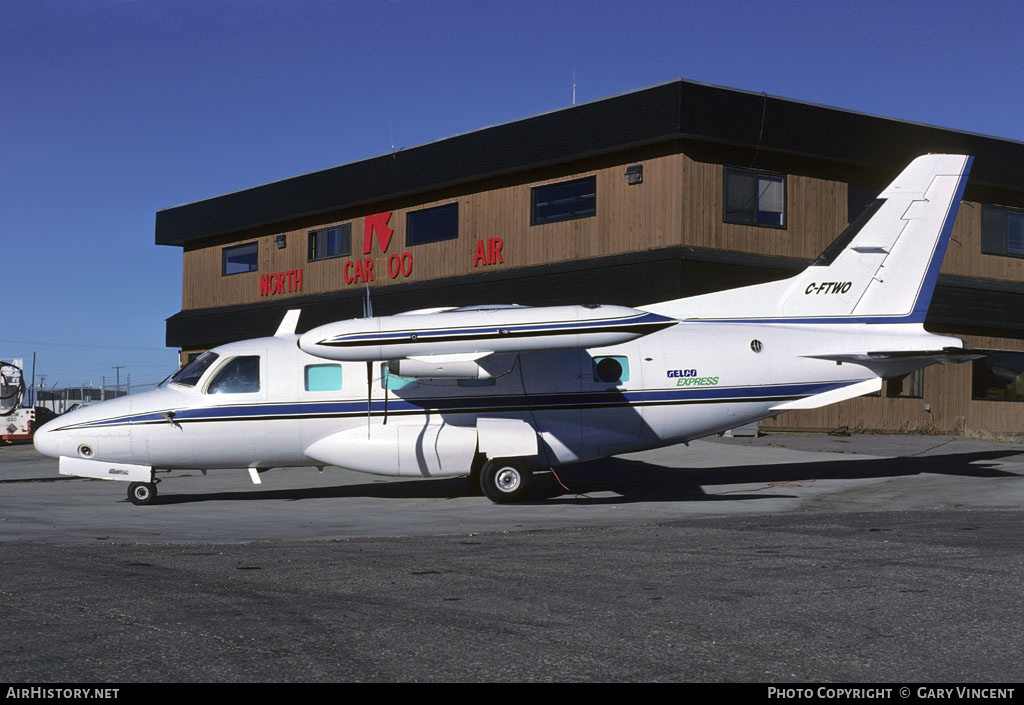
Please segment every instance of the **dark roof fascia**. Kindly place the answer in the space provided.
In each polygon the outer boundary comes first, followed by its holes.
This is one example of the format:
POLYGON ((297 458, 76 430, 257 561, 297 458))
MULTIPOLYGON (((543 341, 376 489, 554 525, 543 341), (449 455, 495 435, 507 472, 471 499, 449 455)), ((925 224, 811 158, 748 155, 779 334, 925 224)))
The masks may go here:
POLYGON ((390 198, 413 195, 478 180, 675 139, 679 133, 678 121, 680 85, 670 83, 470 132, 396 152, 156 212, 156 244, 182 246, 187 242, 373 203, 390 198))
POLYGON ((672 140, 690 139, 807 157, 892 173, 917 155, 931 151, 974 154, 972 184, 1024 191, 1024 143, 876 116, 768 95, 679 80, 486 128, 399 151, 159 211, 156 215, 156 244, 180 246, 196 241, 444 188, 493 177, 672 140))

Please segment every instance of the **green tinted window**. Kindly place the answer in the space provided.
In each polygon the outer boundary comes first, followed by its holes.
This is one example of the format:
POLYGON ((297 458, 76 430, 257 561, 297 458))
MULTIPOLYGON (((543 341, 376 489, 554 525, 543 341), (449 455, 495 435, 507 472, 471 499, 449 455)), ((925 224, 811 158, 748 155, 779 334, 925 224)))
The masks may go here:
POLYGON ((305 390, 314 392, 337 391, 342 390, 342 366, 337 364, 318 364, 316 365, 306 365, 305 370, 305 390))
POLYGON ((419 382, 417 378, 413 378, 401 377, 390 373, 388 369, 387 363, 381 363, 381 388, 386 388, 392 391, 415 388, 419 386, 419 382))

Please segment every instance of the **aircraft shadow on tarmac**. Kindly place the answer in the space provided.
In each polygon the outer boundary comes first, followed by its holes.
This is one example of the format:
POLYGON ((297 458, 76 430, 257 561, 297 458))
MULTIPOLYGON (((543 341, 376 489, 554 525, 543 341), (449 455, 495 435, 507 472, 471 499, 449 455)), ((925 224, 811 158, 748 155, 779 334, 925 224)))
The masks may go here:
MULTIPOLYGON (((904 477, 926 473, 979 478, 1014 477, 1018 475, 983 462, 1021 454, 1018 450, 1003 449, 958 454, 854 460, 818 461, 814 462, 704 468, 675 468, 642 461, 611 458, 559 468, 558 477, 569 490, 564 489, 549 471, 536 474, 532 503, 603 503, 743 500, 793 498, 793 494, 766 493, 762 490, 816 480, 848 480, 904 477), (744 485, 757 485, 748 489, 706 492, 704 486, 744 485), (589 497, 590 493, 609 493, 617 496, 589 497)), ((266 489, 182 495, 160 495, 156 503, 169 505, 196 502, 252 500, 296 500, 334 498, 446 499, 471 495, 467 479, 463 477, 429 480, 411 479, 407 481, 375 480, 366 483, 295 489, 266 489)))

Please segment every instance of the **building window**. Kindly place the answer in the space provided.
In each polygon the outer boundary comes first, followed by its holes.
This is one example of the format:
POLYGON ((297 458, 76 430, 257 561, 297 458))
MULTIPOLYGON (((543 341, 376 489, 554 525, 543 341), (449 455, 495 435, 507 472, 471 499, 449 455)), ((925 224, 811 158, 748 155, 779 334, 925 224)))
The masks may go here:
POLYGON ((885 380, 886 395, 889 397, 923 398, 923 387, 924 371, 923 368, 901 376, 893 378, 889 378, 885 380))
POLYGON ((982 253, 1020 257, 1024 257, 1024 211, 1014 210, 991 206, 982 206, 982 253))
POLYGON ((1024 353, 1000 352, 988 352, 985 357, 972 361, 972 398, 979 400, 997 400, 1024 401, 1024 353))
POLYGON ((255 271, 258 269, 258 242, 252 242, 246 244, 222 248, 222 275, 224 276, 255 271))
POLYGON ((786 227, 785 201, 786 181, 785 175, 769 173, 731 167, 726 167, 724 182, 724 222, 779 227, 786 227))
POLYGON ((340 226, 310 231, 308 235, 308 260, 312 261, 351 255, 351 222, 340 226))
POLYGON ((408 213, 406 223, 407 228, 406 239, 406 245, 411 246, 458 238, 458 229, 459 213, 458 202, 446 205, 435 207, 408 213))
POLYGON ((531 225, 535 225, 596 216, 596 175, 580 179, 535 187, 531 191, 531 225))
POLYGON ((315 364, 305 366, 305 390, 315 392, 342 391, 343 373, 341 364, 315 364))

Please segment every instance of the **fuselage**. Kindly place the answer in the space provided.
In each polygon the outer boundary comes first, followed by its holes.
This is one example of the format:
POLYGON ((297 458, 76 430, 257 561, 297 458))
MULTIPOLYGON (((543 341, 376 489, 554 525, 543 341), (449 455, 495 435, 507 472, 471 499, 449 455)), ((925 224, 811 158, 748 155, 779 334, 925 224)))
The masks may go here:
POLYGON ((916 326, 800 325, 682 322, 635 341, 603 348, 536 351, 513 355, 507 370, 492 379, 401 378, 390 374, 385 363, 375 362, 367 363, 324 360, 299 350, 296 334, 257 339, 217 347, 207 354, 208 366, 193 378, 178 376, 164 387, 76 410, 47 423, 36 434, 36 448, 50 456, 142 465, 158 469, 270 468, 332 464, 375 473, 441 476, 467 474, 462 451, 447 458, 437 438, 459 437, 463 446, 480 419, 517 419, 537 430, 539 452, 530 462, 536 467, 569 463, 699 438, 772 415, 781 404, 849 386, 877 376, 865 367, 809 357, 838 351, 884 349, 921 349, 923 336, 943 342, 916 326), (344 431, 360 442, 338 446, 327 459, 306 452, 315 442, 344 431), (388 464, 391 444, 417 442, 421 442, 412 462, 388 464))

